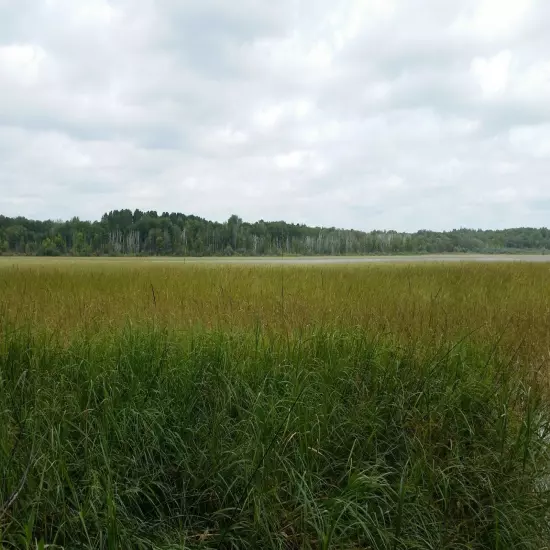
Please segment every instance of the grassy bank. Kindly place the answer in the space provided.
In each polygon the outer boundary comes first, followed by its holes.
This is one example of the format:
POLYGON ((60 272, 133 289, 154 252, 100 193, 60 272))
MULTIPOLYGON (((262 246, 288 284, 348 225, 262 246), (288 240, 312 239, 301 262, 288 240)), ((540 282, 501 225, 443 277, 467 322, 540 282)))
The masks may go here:
POLYGON ((454 548, 545 548, 549 539, 546 481, 550 469, 548 437, 550 414, 547 399, 545 356, 548 352, 548 267, 539 265, 290 268, 144 266, 134 262, 124 267, 77 265, 0 269, 1 310, 0 377, 0 542, 4 548, 254 548, 454 548))

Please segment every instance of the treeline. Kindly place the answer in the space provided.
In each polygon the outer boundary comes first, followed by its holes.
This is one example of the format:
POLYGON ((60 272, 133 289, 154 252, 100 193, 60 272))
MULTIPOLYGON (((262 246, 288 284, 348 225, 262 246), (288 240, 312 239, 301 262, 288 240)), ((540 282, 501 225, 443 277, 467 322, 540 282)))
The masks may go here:
POLYGON ((43 255, 51 256, 64 255, 84 256, 95 255, 166 255, 189 256, 271 255, 288 254, 298 255, 409 254, 466 252, 495 253, 550 250, 550 230, 546 228, 520 228, 500 230, 483 230, 461 229, 445 232, 422 230, 415 233, 402 233, 394 231, 378 231, 366 232, 292 224, 281 221, 247 223, 234 214, 225 223, 213 222, 196 216, 179 213, 158 212, 123 209, 104 214, 100 221, 83 221, 76 217, 68 221, 37 221, 21 217, 11 218, 0 215, 0 254, 43 255))

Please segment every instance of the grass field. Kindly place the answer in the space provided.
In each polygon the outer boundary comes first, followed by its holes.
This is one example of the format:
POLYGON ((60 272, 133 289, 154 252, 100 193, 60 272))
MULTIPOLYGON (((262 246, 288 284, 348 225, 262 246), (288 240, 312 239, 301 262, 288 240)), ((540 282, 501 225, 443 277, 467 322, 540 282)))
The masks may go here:
POLYGON ((550 409, 547 398, 550 349, 550 264, 471 264, 279 266, 63 259, 0 262, 0 544, 6 548, 139 548, 156 549, 213 548, 472 549, 549 548, 550 409))

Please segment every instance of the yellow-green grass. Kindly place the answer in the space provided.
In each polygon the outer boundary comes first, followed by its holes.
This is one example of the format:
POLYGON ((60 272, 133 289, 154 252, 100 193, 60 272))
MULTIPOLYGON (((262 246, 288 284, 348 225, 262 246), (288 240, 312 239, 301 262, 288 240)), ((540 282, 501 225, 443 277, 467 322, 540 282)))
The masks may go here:
POLYGON ((174 549, 205 548, 486 549, 544 549, 550 537, 548 482, 550 478, 550 411, 546 384, 550 334, 550 267, 543 264, 470 264, 279 266, 227 265, 129 260, 0 261, 0 548, 174 549))
POLYGON ((4 265, 0 270, 0 310, 3 319, 19 323, 30 322, 35 330, 43 328, 67 334, 84 331, 96 332, 108 327, 155 322, 174 330, 186 330, 190 328, 247 329, 259 326, 264 330, 288 333, 308 331, 316 327, 360 327, 372 335, 385 334, 399 338, 403 342, 423 342, 431 344, 459 339, 471 332, 468 340, 489 345, 499 340, 499 349, 519 348, 517 354, 537 363, 547 361, 550 351, 550 264, 412 264, 297 266, 256 266, 205 264, 158 263, 136 260, 64 260, 35 261, 4 265))

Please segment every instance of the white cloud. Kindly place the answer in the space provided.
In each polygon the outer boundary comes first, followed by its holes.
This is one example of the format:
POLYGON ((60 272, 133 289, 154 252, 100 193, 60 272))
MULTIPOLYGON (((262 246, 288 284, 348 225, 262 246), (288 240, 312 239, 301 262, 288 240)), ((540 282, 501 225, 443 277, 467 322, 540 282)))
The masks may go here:
POLYGON ((480 0, 474 4, 474 8, 469 15, 461 16, 456 20, 455 28, 467 32, 472 32, 477 34, 482 38, 488 40, 493 40, 503 36, 505 37, 517 31, 525 21, 530 12, 534 7, 534 0, 480 0))
POLYGON ((301 151, 293 151, 287 154, 277 155, 274 160, 277 167, 281 169, 292 169, 301 167, 305 158, 306 154, 301 151))
POLYGON ((487 59, 478 57, 473 60, 471 67, 473 72, 478 79, 481 88, 485 97, 489 97, 504 92, 508 83, 511 58, 511 51, 503 51, 491 58, 487 59))
POLYGON ((5 86, 14 85, 22 88, 31 87, 37 84, 40 78, 40 73, 44 68, 44 62, 46 57, 46 53, 42 48, 34 46, 30 44, 13 44, 0 47, 0 80, 5 86))
POLYGON ((550 6, 545 0, 467 0, 457 3, 434 0, 285 0, 269 4, 258 0, 183 2, 176 0, 0 0, 0 214, 40 217, 98 217, 106 210, 123 207, 183 211, 223 220, 235 211, 246 219, 275 219, 359 228, 434 229, 468 226, 546 225, 550 160, 550 39, 547 30, 550 6))
POLYGON ((542 124, 540 125, 514 127, 509 133, 509 139, 512 147, 525 156, 529 156, 550 159, 550 124, 542 124))
POLYGON ((257 125, 264 128, 272 128, 278 122, 282 115, 284 110, 284 106, 280 104, 276 104, 260 108, 257 112, 254 113, 253 118, 257 125))

